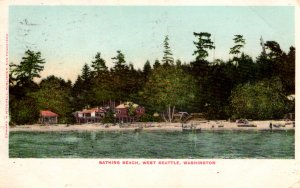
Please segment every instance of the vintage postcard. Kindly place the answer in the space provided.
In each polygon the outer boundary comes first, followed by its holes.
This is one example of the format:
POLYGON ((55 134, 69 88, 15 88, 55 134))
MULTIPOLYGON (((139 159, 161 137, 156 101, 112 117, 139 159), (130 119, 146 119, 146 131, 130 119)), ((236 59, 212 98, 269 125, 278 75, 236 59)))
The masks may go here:
POLYGON ((1 176, 0 187, 172 187, 300 187, 300 178, 297 131, 298 121, 296 99, 296 50, 299 45, 297 33, 297 14, 299 18, 299 6, 296 1, 242 4, 242 2, 229 3, 156 2, 107 1, 103 2, 61 1, 1 1, 1 7, 1 56, 1 96, 0 104, 1 176))

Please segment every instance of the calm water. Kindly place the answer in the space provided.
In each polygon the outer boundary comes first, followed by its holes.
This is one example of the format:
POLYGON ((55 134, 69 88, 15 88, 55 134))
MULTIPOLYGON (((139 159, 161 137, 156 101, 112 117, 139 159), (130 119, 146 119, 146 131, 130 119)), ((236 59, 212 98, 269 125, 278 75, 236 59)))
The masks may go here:
POLYGON ((14 132, 10 133, 9 156, 19 158, 179 158, 221 158, 219 159, 231 158, 235 159, 242 158, 283 158, 294 159, 295 143, 294 131, 278 131, 274 132, 264 131, 251 131, 247 132, 231 131, 224 132, 204 132, 195 134, 193 133, 169 132, 143 132, 139 133, 127 132, 14 132))

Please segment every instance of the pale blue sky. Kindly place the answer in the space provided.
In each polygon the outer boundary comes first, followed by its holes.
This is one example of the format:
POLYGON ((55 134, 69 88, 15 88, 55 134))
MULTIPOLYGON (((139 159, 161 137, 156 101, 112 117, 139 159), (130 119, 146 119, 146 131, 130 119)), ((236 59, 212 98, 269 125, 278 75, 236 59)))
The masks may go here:
POLYGON ((142 67, 147 59, 152 63, 157 59, 161 60, 163 55, 163 41, 165 35, 169 35, 171 49, 175 58, 187 63, 195 59, 192 55, 195 48, 193 42, 197 39, 193 36, 193 32, 208 32, 212 34, 212 38, 215 42, 216 49, 210 53, 209 60, 214 58, 229 59, 229 50, 233 45, 233 35, 242 34, 246 40, 245 52, 255 58, 260 52, 260 35, 265 41, 274 40, 278 42, 283 50, 287 52, 291 45, 295 45, 294 7, 237 7, 187 6, 123 6, 119 7, 109 6, 11 6, 9 10, 9 38, 10 62, 19 63, 27 48, 40 51, 46 60, 45 69, 42 73, 43 77, 53 74, 62 78, 74 80, 80 72, 84 63, 90 63, 97 52, 101 52, 102 56, 106 61, 108 66, 112 66, 111 58, 115 56, 117 50, 121 50, 125 55, 126 61, 133 63, 135 67, 142 67))

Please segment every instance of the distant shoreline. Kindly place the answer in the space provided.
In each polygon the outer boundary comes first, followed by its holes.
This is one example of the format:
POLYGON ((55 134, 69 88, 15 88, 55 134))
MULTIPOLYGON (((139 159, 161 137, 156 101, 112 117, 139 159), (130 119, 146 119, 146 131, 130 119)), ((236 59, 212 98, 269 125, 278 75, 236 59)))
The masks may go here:
MULTIPOLYGON (((113 131, 117 132, 124 131, 159 131, 182 132, 182 123, 166 123, 146 122, 148 123, 140 122, 129 124, 128 126, 124 124, 122 128, 118 125, 108 124, 103 124, 99 123, 95 124, 67 125, 68 124, 45 125, 41 125, 37 124, 33 125, 22 125, 8 128, 10 132, 27 132, 50 132, 80 131, 97 131, 108 132, 113 131)), ((204 122, 196 121, 188 123, 187 125, 193 125, 197 129, 201 129, 201 131, 225 131, 229 130, 236 131, 275 130, 294 130, 293 124, 282 121, 277 121, 272 120, 268 121, 256 121, 250 122, 257 127, 238 127, 237 123, 224 121, 210 121, 204 122), (270 123, 272 123, 272 129, 270 129, 270 123)))

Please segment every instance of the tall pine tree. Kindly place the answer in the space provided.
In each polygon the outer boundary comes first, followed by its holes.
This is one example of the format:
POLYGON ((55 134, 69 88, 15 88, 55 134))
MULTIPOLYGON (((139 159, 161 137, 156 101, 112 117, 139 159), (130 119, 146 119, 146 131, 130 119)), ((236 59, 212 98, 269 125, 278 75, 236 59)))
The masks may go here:
POLYGON ((92 71, 91 71, 93 76, 97 77, 104 73, 108 71, 108 69, 106 65, 105 61, 102 57, 101 59, 101 53, 97 52, 96 57, 95 55, 95 60, 91 62, 92 71))
POLYGON ((169 65, 173 65, 174 63, 174 58, 171 56, 173 55, 171 51, 171 49, 169 45, 169 39, 168 34, 166 37, 165 35, 164 44, 164 49, 163 53, 164 53, 162 61, 164 66, 165 65, 167 66, 169 65))
POLYGON ((206 32, 202 32, 198 33, 194 32, 194 36, 198 38, 198 41, 194 43, 196 47, 196 49, 193 54, 194 55, 196 55, 196 61, 200 61, 206 59, 204 58, 208 57, 208 50, 215 49, 214 43, 210 40, 211 34, 206 32))

